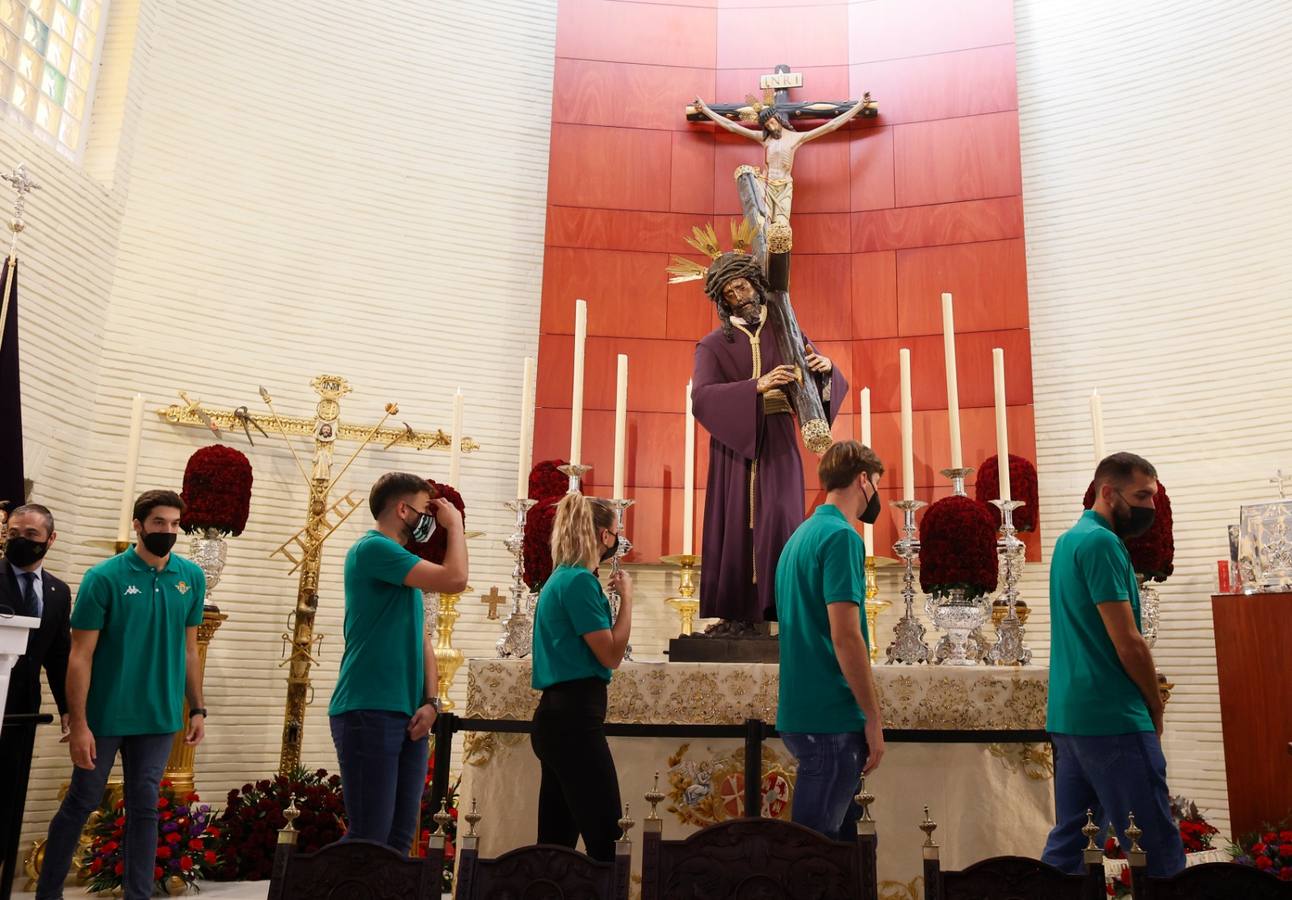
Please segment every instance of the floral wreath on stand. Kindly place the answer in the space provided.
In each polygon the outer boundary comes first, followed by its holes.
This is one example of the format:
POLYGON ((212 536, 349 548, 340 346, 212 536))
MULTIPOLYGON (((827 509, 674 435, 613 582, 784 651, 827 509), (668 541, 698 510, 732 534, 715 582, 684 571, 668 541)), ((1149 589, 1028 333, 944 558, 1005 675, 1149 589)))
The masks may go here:
MULTIPOLYGON (((212 826, 210 806, 199 803, 199 794, 191 793, 184 797, 177 796, 171 781, 162 780, 158 799, 158 833, 153 878, 157 891, 174 896, 183 894, 199 880, 211 877, 219 869, 220 858, 215 849, 220 832, 212 826)), ((87 833, 90 839, 79 866, 91 894, 111 894, 121 888, 124 869, 123 849, 126 820, 124 800, 104 803, 93 815, 87 833)))
MULTIPOLYGON (((1009 453, 1009 480, 1011 496, 1014 500, 1023 501, 1024 505, 1013 511, 1013 523, 1018 532, 1032 532, 1036 530, 1039 514, 1038 478, 1036 468, 1027 458, 1009 453)), ((990 502, 1000 498, 999 481, 999 455, 994 455, 982 461, 977 470, 975 486, 975 499, 984 504, 990 512, 998 530, 1002 524, 1001 511, 990 502)))
POLYGON ((970 497, 953 495, 937 501, 926 510, 920 524, 920 585, 923 592, 941 600, 954 590, 964 589, 966 600, 972 600, 995 591, 998 580, 996 527, 988 506, 970 497))
POLYGON ((568 491, 569 478, 558 470, 565 463, 563 459, 553 459, 539 462, 533 466, 529 478, 529 498, 536 501, 536 505, 527 514, 524 533, 524 578, 531 591, 538 592, 552 572, 551 538, 556 506, 568 491))

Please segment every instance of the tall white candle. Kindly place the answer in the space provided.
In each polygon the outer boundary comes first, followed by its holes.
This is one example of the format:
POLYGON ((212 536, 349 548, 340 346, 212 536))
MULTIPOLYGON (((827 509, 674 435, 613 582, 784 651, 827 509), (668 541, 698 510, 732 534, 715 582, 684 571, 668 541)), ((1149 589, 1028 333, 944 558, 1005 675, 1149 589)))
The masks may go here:
POLYGON ((1093 447, 1096 467, 1105 457, 1105 448, 1102 412, 1102 399, 1097 389, 1092 392, 1090 399, 1090 409, 1093 447))
POLYGON ((900 370, 902 459, 903 487, 903 500, 914 501, 913 424, 911 389, 910 349, 903 348, 899 350, 900 370))
MULTIPOLYGON (((862 389, 860 393, 861 443, 868 447, 872 447, 871 404, 871 390, 867 387, 862 389)), ((863 524, 863 537, 866 551, 869 555, 874 553, 873 532, 874 534, 873 524, 863 524)))
POLYGON ((579 465, 581 461, 581 448, 584 382, 584 371, 587 325, 587 308, 585 300, 579 298, 576 302, 573 353, 573 377, 571 411, 571 446, 568 461, 573 465, 579 465))
POLYGON ((532 462, 533 432, 535 397, 535 384, 536 366, 534 357, 525 357, 524 362, 521 403, 520 432, 516 495, 518 499, 528 498, 528 480, 532 462))
POLYGON ((993 360, 997 449, 1000 499, 1004 501, 1012 500, 1009 468, 1009 451, 1008 444, 1005 382, 1003 348, 994 348, 992 352, 993 360))
POLYGON ((624 354, 617 354, 614 461, 613 480, 613 497, 617 499, 625 499, 626 427, 628 381, 628 356, 624 354))
POLYGON ((952 293, 941 293, 942 304, 949 426, 950 430, 951 468, 963 468, 961 444, 954 323, 952 293))
POLYGON ((117 541, 125 543, 130 541, 141 440, 144 399, 141 394, 135 394, 132 403, 130 427, 127 446, 127 454, 119 519, 117 541))
POLYGON ((450 457, 448 483, 461 492, 460 475, 461 446, 463 435, 463 394, 459 387, 455 393, 453 401, 450 457))
POLYGON ((695 424, 692 395, 692 382, 688 381, 686 388, 685 405, 685 425, 683 505, 683 530, 682 553, 691 556, 694 551, 694 510, 695 466, 695 424))

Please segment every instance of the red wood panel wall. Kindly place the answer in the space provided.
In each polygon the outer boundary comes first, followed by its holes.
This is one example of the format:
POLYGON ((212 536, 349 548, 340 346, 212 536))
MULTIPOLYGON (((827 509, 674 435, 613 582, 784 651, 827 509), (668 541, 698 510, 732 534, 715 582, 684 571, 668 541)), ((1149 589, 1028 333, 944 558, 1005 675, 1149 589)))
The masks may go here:
MULTIPOLYGON (((582 296, 590 305, 583 459, 594 466, 587 491, 607 494, 613 465, 614 354, 630 355, 628 493, 638 501, 628 520, 636 562, 680 551, 684 394, 695 342, 718 323, 698 283, 669 286, 664 268, 693 225, 715 220, 724 235, 726 218, 740 211, 732 173, 739 164, 763 162, 759 145, 685 120, 682 107, 697 94, 711 102, 734 102, 757 90, 758 76, 783 61, 805 76, 795 99, 847 99, 869 90, 881 105, 879 119, 860 121, 801 150, 795 165, 793 300, 806 334, 842 368, 854 388, 834 429, 837 437, 859 437, 856 390, 869 385, 873 398, 873 444, 888 466, 886 500, 899 494, 898 349, 912 348, 918 496, 929 501, 950 492, 938 471, 950 464, 939 293, 955 293, 964 457, 971 466, 995 452, 990 348, 1006 348, 1011 450, 1035 459, 1012 7, 1010 0, 881 0, 859 5, 788 0, 561 0, 558 18, 535 443, 536 459, 567 456, 574 300, 582 296)), ((697 521, 703 506, 708 437, 701 429, 697 443, 697 521)), ((886 510, 876 533, 877 552, 885 556, 895 537, 894 516, 886 510)), ((820 500, 814 455, 805 453, 809 506, 820 500)))

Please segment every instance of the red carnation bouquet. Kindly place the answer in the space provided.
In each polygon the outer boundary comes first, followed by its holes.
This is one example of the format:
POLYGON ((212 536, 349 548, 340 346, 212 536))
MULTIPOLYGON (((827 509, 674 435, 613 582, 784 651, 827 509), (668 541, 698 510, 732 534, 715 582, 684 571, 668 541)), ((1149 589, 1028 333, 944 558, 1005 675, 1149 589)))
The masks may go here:
POLYGON ((920 586, 925 593, 941 597, 956 589, 964 589, 967 600, 992 592, 997 588, 998 570, 996 546, 996 527, 988 507, 973 498, 952 495, 936 502, 926 510, 920 525, 920 586))
POLYGON ((294 802, 299 814, 294 824, 298 837, 298 851, 313 852, 340 839, 345 830, 344 805, 340 777, 321 769, 312 772, 299 768, 290 778, 279 775, 230 791, 226 808, 214 822, 220 841, 218 852, 223 862, 219 877, 229 880, 262 880, 270 876, 279 831, 286 823, 284 811, 294 802))
MULTIPOLYGON (((1014 500, 1023 501, 1024 505, 1013 511, 1013 523, 1019 532, 1031 532, 1036 530, 1039 511, 1037 472, 1035 466, 1026 458, 1009 453, 1010 492, 1014 500)), ((978 468, 975 490, 975 498, 986 505, 999 530, 1002 520, 1001 511, 989 502, 999 499, 999 460, 996 454, 984 460, 978 468)))
POLYGON ((530 499, 537 501, 535 506, 529 511, 525 526, 524 549, 525 580, 531 590, 538 591, 552 572, 551 542, 556 506, 568 491, 569 478, 558 470, 566 463, 562 460, 554 459, 537 463, 531 471, 529 482, 530 499))
MULTIPOLYGON (((1149 580, 1163 582, 1173 573, 1174 548, 1172 511, 1169 497, 1163 483, 1159 481, 1155 502, 1156 514, 1152 527, 1140 537, 1123 539, 1129 553, 1134 571, 1149 580)), ((1086 492, 1083 502, 1084 509, 1092 509, 1095 498, 1095 486, 1093 481, 1086 492)))
MULTIPOLYGON (((180 798, 176 793, 170 780, 163 780, 159 791, 157 844, 153 873, 154 882, 164 895, 171 881, 177 887, 191 887, 197 879, 209 877, 217 870, 220 860, 214 848, 220 832, 212 826, 210 806, 200 803, 196 792, 180 798)), ((80 870, 88 879, 87 889, 94 893, 110 893, 121 889, 124 869, 123 848, 126 820, 125 801, 117 800, 114 804, 101 807, 94 815, 87 830, 90 841, 81 860, 80 870)))
POLYGON ((1218 830, 1208 822, 1199 810, 1195 803, 1182 796, 1171 797, 1170 803, 1172 815, 1178 825, 1185 853, 1196 853, 1212 849, 1212 841, 1218 830))
POLYGON ((223 534, 239 535, 244 530, 248 516, 253 478, 251 464, 245 455, 233 448, 217 444, 200 449, 189 458, 183 478, 182 498, 187 506, 179 524, 187 534, 200 533, 213 529, 223 534))
POLYGON ((1284 881, 1292 881, 1292 833, 1286 821, 1280 825, 1262 833, 1254 833, 1246 836, 1230 848, 1234 854, 1236 862, 1254 867, 1270 874, 1284 881))
MULTIPOLYGON (((435 564, 443 564, 447 551, 447 543, 448 535, 445 529, 437 527, 427 542, 410 545, 408 549, 415 554, 435 564)), ((431 492, 431 496, 446 499, 461 513, 465 525, 465 503, 460 493, 452 486, 427 479, 427 484, 431 492)))

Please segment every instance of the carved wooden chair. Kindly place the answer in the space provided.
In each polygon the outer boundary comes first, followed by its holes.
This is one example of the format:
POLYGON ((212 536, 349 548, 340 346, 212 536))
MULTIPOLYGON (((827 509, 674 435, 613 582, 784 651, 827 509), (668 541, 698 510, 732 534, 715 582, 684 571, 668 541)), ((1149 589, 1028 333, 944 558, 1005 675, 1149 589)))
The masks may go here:
POLYGON ((679 900, 702 896, 719 900, 755 897, 766 900, 812 896, 837 900, 878 900, 875 823, 868 809, 874 798, 863 785, 856 799, 862 809, 856 843, 833 841, 808 828, 775 818, 735 818, 706 828, 681 840, 662 840, 662 823, 656 807, 665 797, 658 790, 658 775, 656 788, 645 796, 652 809, 644 828, 641 900, 679 900))
POLYGON ((1076 875, 1063 872, 1041 861, 1023 857, 1007 856, 986 859, 959 871, 940 869, 940 849, 931 836, 937 827, 925 806, 925 817, 920 827, 926 836, 923 847, 925 890, 925 900, 1106 900, 1103 851, 1094 841, 1100 830, 1093 822, 1093 815, 1089 813, 1087 824, 1082 830, 1089 840, 1084 852, 1085 875, 1076 875))
POLYGON ((626 815, 618 821, 623 833, 616 845, 614 862, 597 862, 583 854, 562 846, 536 845, 515 849, 493 859, 478 856, 479 838, 475 828, 481 820, 473 801, 471 812, 464 817, 470 829, 460 842, 455 896, 456 900, 510 900, 514 898, 534 898, 538 900, 628 900, 632 849, 628 834, 635 823, 626 815))
POLYGON ((1252 867, 1230 862, 1206 863, 1187 868, 1174 876, 1162 877, 1148 876, 1146 866, 1146 852, 1138 845, 1138 838, 1142 833, 1131 816, 1126 833, 1132 844, 1127 856, 1131 872, 1133 900, 1231 900, 1236 897, 1245 900, 1292 900, 1292 881, 1282 881, 1275 876, 1252 867))
POLYGON ((430 836, 427 854, 423 859, 409 858, 379 843, 358 840, 332 844, 313 853, 298 853, 294 821, 299 814, 293 806, 284 812, 288 823, 279 831, 267 900, 440 900, 442 893, 442 871, 445 845, 444 826, 450 819, 444 808, 435 817, 440 827, 430 836))

